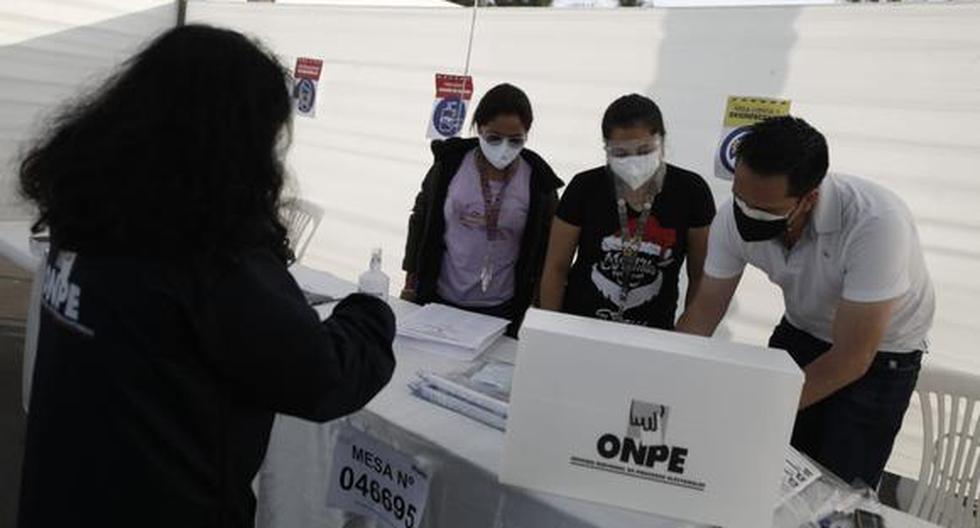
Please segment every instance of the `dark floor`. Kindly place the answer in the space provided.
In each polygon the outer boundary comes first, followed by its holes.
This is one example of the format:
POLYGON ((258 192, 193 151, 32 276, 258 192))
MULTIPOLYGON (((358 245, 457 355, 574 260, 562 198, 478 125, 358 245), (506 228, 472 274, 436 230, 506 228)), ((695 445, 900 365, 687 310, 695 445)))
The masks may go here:
POLYGON ((20 472, 24 441, 25 415, 21 406, 21 367, 22 361, 24 322, 30 286, 25 273, 0 259, 0 528, 11 528, 15 525, 17 501, 19 490, 20 472))
POLYGON ((22 336, 3 335, 0 329, 0 527, 5 528, 14 526, 19 485, 21 461, 23 450, 24 427, 25 421, 21 405, 21 374, 22 336))

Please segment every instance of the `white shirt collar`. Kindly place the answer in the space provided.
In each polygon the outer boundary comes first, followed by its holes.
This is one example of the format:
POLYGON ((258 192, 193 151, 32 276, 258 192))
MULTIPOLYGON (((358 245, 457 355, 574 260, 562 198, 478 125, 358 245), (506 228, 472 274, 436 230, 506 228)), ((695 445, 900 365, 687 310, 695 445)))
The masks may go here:
POLYGON ((840 197, 837 191, 837 182, 833 175, 827 174, 821 184, 819 196, 814 210, 813 219, 813 224, 818 234, 827 234, 836 232, 841 229, 841 223, 842 207, 840 201, 840 197))

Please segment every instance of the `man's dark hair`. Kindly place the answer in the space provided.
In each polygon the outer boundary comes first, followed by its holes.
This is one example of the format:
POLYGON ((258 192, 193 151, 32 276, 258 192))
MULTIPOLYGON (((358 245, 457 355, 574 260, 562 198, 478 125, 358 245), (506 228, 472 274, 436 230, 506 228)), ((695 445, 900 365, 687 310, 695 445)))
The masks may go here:
POLYGON ((770 118, 753 125, 748 135, 744 137, 737 148, 737 159, 748 166, 752 171, 762 176, 784 176, 788 178, 790 196, 800 197, 818 187, 827 173, 829 162, 828 147, 825 137, 803 119, 790 116, 770 118))
POLYGON ((606 109, 602 122, 602 133, 605 140, 609 139, 613 129, 620 128, 645 127, 653 134, 665 135, 665 127, 661 111, 655 102, 649 98, 638 94, 630 94, 617 99, 606 109))
POLYGON ((478 126, 483 126, 497 117, 504 115, 515 115, 521 121, 526 131, 530 131, 533 120, 533 114, 531 104, 526 94, 519 88, 513 85, 505 83, 496 86, 491 89, 483 96, 474 113, 473 123, 478 126))
POLYGON ((156 38, 101 87, 61 114, 25 157, 19 169, 20 193, 38 208, 35 230, 50 228, 52 242, 64 249, 94 254, 195 256, 233 258, 239 253, 259 246, 270 249, 285 262, 292 258, 285 227, 280 217, 280 193, 284 184, 284 171, 276 145, 286 131, 292 113, 286 72, 273 55, 239 33, 205 26, 191 25, 173 29, 156 38))

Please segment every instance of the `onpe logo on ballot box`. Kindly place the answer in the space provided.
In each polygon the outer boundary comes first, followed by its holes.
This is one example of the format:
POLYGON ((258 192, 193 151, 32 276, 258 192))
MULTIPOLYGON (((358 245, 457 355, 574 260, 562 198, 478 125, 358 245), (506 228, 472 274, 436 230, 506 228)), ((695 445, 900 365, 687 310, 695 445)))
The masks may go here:
POLYGON ((698 491, 704 491, 706 484, 702 481, 682 477, 685 472, 685 465, 690 452, 687 447, 667 444, 667 421, 670 409, 665 405, 633 399, 630 403, 625 435, 620 435, 610 432, 600 433, 596 442, 597 459, 574 455, 568 460, 571 465, 583 469, 606 472, 698 491))
POLYGON ((668 472, 683 475, 685 462, 689 452, 688 448, 677 446, 667 446, 667 428, 670 409, 665 405, 652 403, 633 399, 629 407, 629 417, 625 436, 621 439, 610 433, 603 434, 599 439, 597 447, 600 456, 607 459, 618 459, 622 462, 631 462, 636 465, 652 468, 658 463, 664 463, 668 472))
POLYGON ((514 374, 500 479, 503 483, 652 514, 656 516, 733 528, 754 528, 771 525, 803 379, 802 370, 783 351, 532 309, 523 324, 514 374))
POLYGON ((667 420, 670 408, 665 405, 650 403, 638 400, 632 400, 629 409, 629 419, 626 436, 648 444, 666 444, 666 437, 667 420))

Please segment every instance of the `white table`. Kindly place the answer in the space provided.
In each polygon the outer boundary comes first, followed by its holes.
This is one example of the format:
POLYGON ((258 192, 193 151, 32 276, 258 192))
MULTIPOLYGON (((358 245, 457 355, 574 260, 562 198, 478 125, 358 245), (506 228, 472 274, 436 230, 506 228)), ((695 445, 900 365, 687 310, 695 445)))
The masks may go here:
POLYGON ((32 272, 36 269, 40 259, 31 252, 29 239, 31 222, 26 220, 14 220, 12 221, 0 221, 0 255, 27 271, 32 272))
MULTIPOLYGON (((26 220, 0 221, 0 255, 32 274, 40 273, 42 258, 31 251, 30 234, 31 221, 26 220)), ((40 300, 42 281, 34 279, 30 296, 26 325, 22 377, 22 403, 25 413, 28 409, 34 362, 36 354, 37 337, 40 323, 40 300)))
MULTIPOLYGON (((351 424, 404 451, 412 453, 433 470, 434 478, 423 526, 508 528, 537 527, 568 528, 608 526, 657 528, 689 526, 681 522, 596 504, 500 486, 497 477, 502 451, 503 433, 412 396, 407 385, 419 369, 446 372, 464 369, 469 364, 418 350, 395 346, 398 364, 391 383, 362 411, 347 419, 351 424)), ((258 479, 259 499, 257 528, 348 526, 360 523, 324 506, 333 445, 340 422, 321 425, 286 416, 277 416, 265 462, 258 479)), ((29 221, 1 221, 0 226, 0 254, 28 270, 36 269, 40 259, 29 251, 29 221)), ((320 293, 343 294, 352 292, 355 286, 325 273, 305 273, 306 279, 320 293)), ((892 509, 881 508, 890 528, 927 528, 933 525, 892 509)), ((495 358, 514 359, 516 342, 505 338, 487 353, 495 358)), ((404 315, 417 308, 413 305, 392 299, 392 305, 397 314, 404 315)))
MULTIPOLYGON (((395 351, 398 364, 391 383, 362 411, 346 419, 353 425, 401 450, 416 455, 434 474, 423 526, 480 528, 503 527, 541 527, 568 528, 609 526, 654 528, 691 526, 682 522, 607 506, 512 488, 499 484, 497 478, 503 447, 504 433, 414 397, 406 386, 419 370, 446 372, 462 370, 470 364, 396 344, 395 351)), ((329 479, 332 450, 339 423, 321 425, 286 416, 277 416, 265 463, 258 479, 259 503, 256 527, 261 528, 280 528, 358 525, 340 512, 327 509, 324 503, 329 479)), ((335 295, 353 292, 353 285, 325 274, 305 270, 297 274, 299 282, 307 289, 335 295)), ((881 508, 890 528, 932 526, 893 510, 881 508)), ((512 360, 516 352, 516 341, 504 339, 488 352, 489 356, 512 360)), ((395 299, 390 302, 397 315, 409 314, 416 306, 395 299)))

